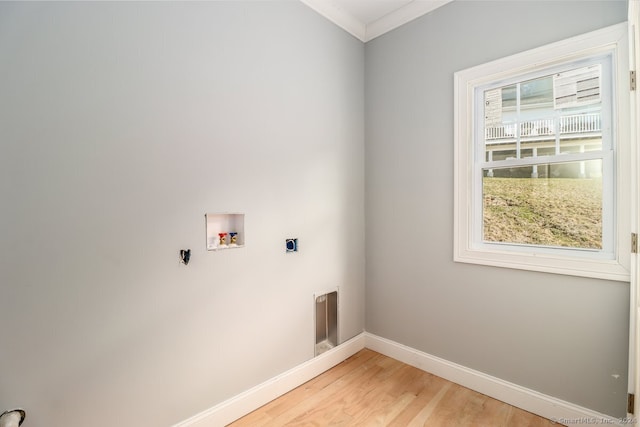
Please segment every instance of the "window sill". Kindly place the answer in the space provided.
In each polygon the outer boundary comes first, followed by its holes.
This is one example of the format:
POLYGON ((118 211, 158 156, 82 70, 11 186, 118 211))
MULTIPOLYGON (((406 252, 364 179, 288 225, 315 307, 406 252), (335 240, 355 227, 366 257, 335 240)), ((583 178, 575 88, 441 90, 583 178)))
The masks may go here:
POLYGON ((630 271, 618 259, 581 258, 570 256, 532 252, 511 252, 484 249, 480 250, 465 249, 457 251, 454 255, 454 262, 460 262, 506 268, 550 273, 627 282, 630 282, 630 271))

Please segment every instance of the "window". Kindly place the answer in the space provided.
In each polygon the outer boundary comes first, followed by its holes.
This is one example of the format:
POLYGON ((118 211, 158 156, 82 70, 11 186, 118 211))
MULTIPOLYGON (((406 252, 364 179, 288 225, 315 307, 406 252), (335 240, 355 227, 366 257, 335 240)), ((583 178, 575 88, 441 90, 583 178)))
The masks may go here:
POLYGON ((626 24, 620 24, 602 30, 458 72, 455 76, 455 234, 454 261, 629 281, 630 162, 628 124, 628 74, 626 24))

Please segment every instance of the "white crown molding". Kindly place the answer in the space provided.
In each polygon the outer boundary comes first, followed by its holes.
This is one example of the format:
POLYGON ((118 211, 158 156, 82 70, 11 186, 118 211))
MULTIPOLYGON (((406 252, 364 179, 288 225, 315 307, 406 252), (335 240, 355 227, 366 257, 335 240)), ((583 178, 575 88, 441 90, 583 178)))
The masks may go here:
POLYGON ((406 5, 384 16, 377 20, 366 25, 365 37, 364 41, 367 42, 379 36, 434 10, 454 0, 414 0, 406 5))
POLYGON ((325 0, 299 0, 312 9, 348 32, 360 40, 364 42, 366 35, 366 25, 358 20, 346 11, 340 8, 331 1, 325 0))
POLYGON ((414 0, 394 11, 368 24, 360 21, 333 1, 329 0, 299 0, 304 4, 345 30, 363 42, 369 41, 379 36, 438 8, 454 0, 414 0))

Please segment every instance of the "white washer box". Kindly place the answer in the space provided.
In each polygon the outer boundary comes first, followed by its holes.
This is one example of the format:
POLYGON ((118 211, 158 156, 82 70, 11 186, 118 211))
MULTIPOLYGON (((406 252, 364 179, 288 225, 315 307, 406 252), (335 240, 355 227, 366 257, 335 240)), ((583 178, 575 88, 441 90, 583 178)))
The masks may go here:
POLYGON ((205 213, 206 225, 206 248, 210 251, 226 249, 239 248, 244 247, 245 243, 244 222, 244 213, 205 213), (237 233, 236 237, 237 239, 235 244, 231 244, 231 238, 230 233, 237 233), (221 242, 220 233, 227 233, 224 237, 224 243, 221 242))

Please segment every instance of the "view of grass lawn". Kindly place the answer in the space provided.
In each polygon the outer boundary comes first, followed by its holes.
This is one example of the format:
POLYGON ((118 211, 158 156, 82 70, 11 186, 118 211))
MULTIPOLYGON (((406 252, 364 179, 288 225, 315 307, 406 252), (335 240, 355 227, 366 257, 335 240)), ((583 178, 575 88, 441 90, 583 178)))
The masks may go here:
POLYGON ((544 178, 506 178, 484 177, 483 182, 484 213, 484 241, 564 247, 602 249, 602 179, 544 178))

